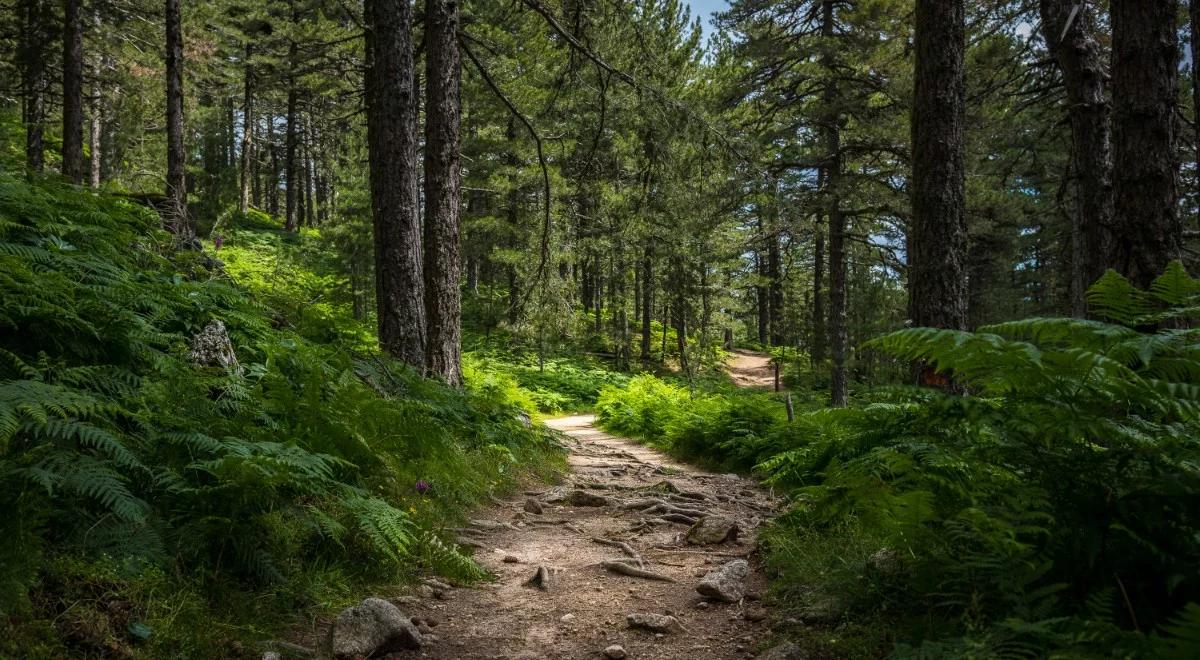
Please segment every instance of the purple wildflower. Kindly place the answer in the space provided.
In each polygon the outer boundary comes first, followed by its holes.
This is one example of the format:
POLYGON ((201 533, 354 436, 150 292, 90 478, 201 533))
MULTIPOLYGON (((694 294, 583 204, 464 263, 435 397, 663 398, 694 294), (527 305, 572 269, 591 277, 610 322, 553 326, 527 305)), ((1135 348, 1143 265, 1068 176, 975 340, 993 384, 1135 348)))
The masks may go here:
POLYGON ((214 238, 214 251, 218 250, 222 247, 224 240, 224 235, 215 235, 214 238))
POLYGON ((431 485, 424 480, 418 480, 415 485, 415 488, 418 493, 424 495, 427 491, 431 489, 431 485))

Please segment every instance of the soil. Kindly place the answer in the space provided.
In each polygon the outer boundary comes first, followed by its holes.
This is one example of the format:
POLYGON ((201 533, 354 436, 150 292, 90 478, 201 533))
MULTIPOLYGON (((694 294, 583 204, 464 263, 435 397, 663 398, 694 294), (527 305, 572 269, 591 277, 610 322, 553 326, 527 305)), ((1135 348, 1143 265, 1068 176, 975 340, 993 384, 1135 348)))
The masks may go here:
POLYGON ((737 385, 741 387, 759 389, 769 389, 774 387, 774 368, 769 355, 739 349, 732 351, 732 356, 727 363, 727 367, 730 378, 737 385))
POLYGON ((754 657, 766 637, 771 618, 759 599, 767 584, 755 550, 755 534, 777 504, 752 481, 733 475, 710 474, 677 462, 652 449, 598 430, 591 415, 550 420, 548 425, 565 433, 572 471, 557 493, 578 489, 610 499, 608 506, 576 506, 555 500, 547 486, 507 499, 473 516, 481 531, 461 536, 479 545, 474 557, 497 578, 493 581, 465 588, 420 590, 413 596, 393 599, 407 615, 433 622, 423 649, 388 657, 454 660, 600 660, 609 645, 621 645, 631 659, 717 660, 754 657), (665 498, 676 505, 734 518, 742 531, 739 538, 715 545, 690 546, 684 538, 690 525, 656 520, 658 515, 621 508, 623 503, 650 497, 665 498), (695 590, 701 576, 736 558, 746 558, 751 565, 746 598, 736 603, 707 602, 695 590), (603 560, 628 559, 621 549, 592 541, 593 537, 625 542, 644 559, 644 569, 675 580, 670 582, 618 574, 602 567, 603 560), (678 619, 684 632, 659 634, 629 627, 625 618, 632 613, 667 614, 678 619), (525 584, 542 566, 548 571, 547 590, 525 584), (529 498, 544 502, 541 515, 524 511, 529 498), (511 524, 507 526, 490 525, 486 521, 511 524))

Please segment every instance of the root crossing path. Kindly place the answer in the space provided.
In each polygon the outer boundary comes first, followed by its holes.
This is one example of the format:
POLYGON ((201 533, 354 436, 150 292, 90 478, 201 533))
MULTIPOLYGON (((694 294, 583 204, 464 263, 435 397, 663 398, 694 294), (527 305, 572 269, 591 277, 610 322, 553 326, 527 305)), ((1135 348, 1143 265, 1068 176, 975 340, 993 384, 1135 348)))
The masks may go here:
POLYGON ((775 503, 749 479, 703 472, 676 462, 654 450, 596 429, 593 416, 574 416, 547 422, 566 435, 572 471, 565 485, 529 491, 477 513, 470 527, 459 531, 462 543, 476 546, 476 559, 497 577, 496 581, 468 588, 424 587, 422 596, 402 599, 401 608, 420 622, 430 642, 421 650, 395 656, 452 660, 583 660, 622 656, 612 646, 621 646, 629 659, 714 660, 755 657, 769 625, 769 616, 759 599, 767 583, 754 552, 756 531, 771 514, 775 503), (696 588, 704 576, 739 558, 749 561, 749 574, 738 580, 746 593, 732 603, 703 597, 696 588), (687 538, 691 520, 706 516, 712 541, 721 534, 720 522, 735 521, 740 531, 736 540, 696 545, 687 538), (657 632, 632 625, 628 615, 665 615, 676 620, 657 632))

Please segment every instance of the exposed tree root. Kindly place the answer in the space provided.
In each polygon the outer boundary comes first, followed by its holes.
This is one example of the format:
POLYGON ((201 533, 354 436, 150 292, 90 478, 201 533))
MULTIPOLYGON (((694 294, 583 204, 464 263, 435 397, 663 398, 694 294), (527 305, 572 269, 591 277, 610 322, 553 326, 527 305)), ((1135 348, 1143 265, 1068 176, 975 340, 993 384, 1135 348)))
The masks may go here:
POLYGON ((600 563, 605 568, 611 571, 634 577, 652 580, 671 582, 676 582, 671 577, 646 570, 620 560, 606 560, 600 563))
POLYGON ((637 564, 638 568, 645 568, 645 562, 641 555, 627 543, 621 541, 602 538, 600 537, 593 537, 591 540, 596 543, 620 549, 628 556, 632 558, 637 564))

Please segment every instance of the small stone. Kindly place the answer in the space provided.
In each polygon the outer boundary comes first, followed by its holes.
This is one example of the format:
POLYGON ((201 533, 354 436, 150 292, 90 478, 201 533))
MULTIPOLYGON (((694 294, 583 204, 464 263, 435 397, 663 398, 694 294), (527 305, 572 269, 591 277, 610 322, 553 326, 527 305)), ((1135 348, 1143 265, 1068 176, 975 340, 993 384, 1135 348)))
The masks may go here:
POLYGON ((696 609, 702 610, 706 610, 710 608, 710 603, 707 601, 700 601, 695 604, 696 609))
POLYGON ((707 570, 703 569, 697 569, 694 573, 695 578, 696 577, 701 577, 705 576, 708 572, 707 570))
POLYGON ((260 660, 282 660, 282 656, 278 652, 274 651, 266 651, 261 656, 260 660))
POLYGON ((744 560, 738 559, 729 562, 718 569, 707 574, 696 587, 696 591, 707 598, 731 603, 741 600, 745 593, 744 579, 749 575, 749 564, 744 560))
POLYGON ((432 632, 432 628, 422 621, 422 622, 418 623, 417 626, 418 631, 422 633, 422 635, 426 635, 432 632))
POLYGON ((417 594, 422 598, 433 598, 435 594, 433 587, 425 584, 417 586, 416 590, 417 594))
POLYGON ((763 608, 759 607, 753 607, 748 609, 743 613, 743 617, 748 621, 755 622, 759 622, 767 619, 768 615, 767 611, 763 608))
POLYGON ((657 633, 677 633, 683 631, 682 625, 676 618, 671 616, 648 613, 632 613, 627 616, 627 624, 632 628, 638 628, 647 630, 657 633))
POLYGON ((576 617, 574 614, 568 613, 559 618, 560 622, 565 624, 569 624, 575 621, 576 617))
POLYGON ((534 498, 528 498, 525 502, 523 511, 534 514, 542 514, 544 511, 544 506, 540 501, 534 498))
POLYGON ((622 646, 613 644, 604 649, 604 656, 610 660, 622 660, 626 658, 627 654, 625 650, 622 646))
POLYGON ((736 540, 740 530, 736 522, 729 518, 721 516, 708 515, 701 518, 689 529, 686 535, 687 543, 693 545, 710 545, 722 543, 728 540, 736 540))
POLYGON ((520 559, 514 555, 506 554, 501 561, 504 563, 520 563, 520 559))

